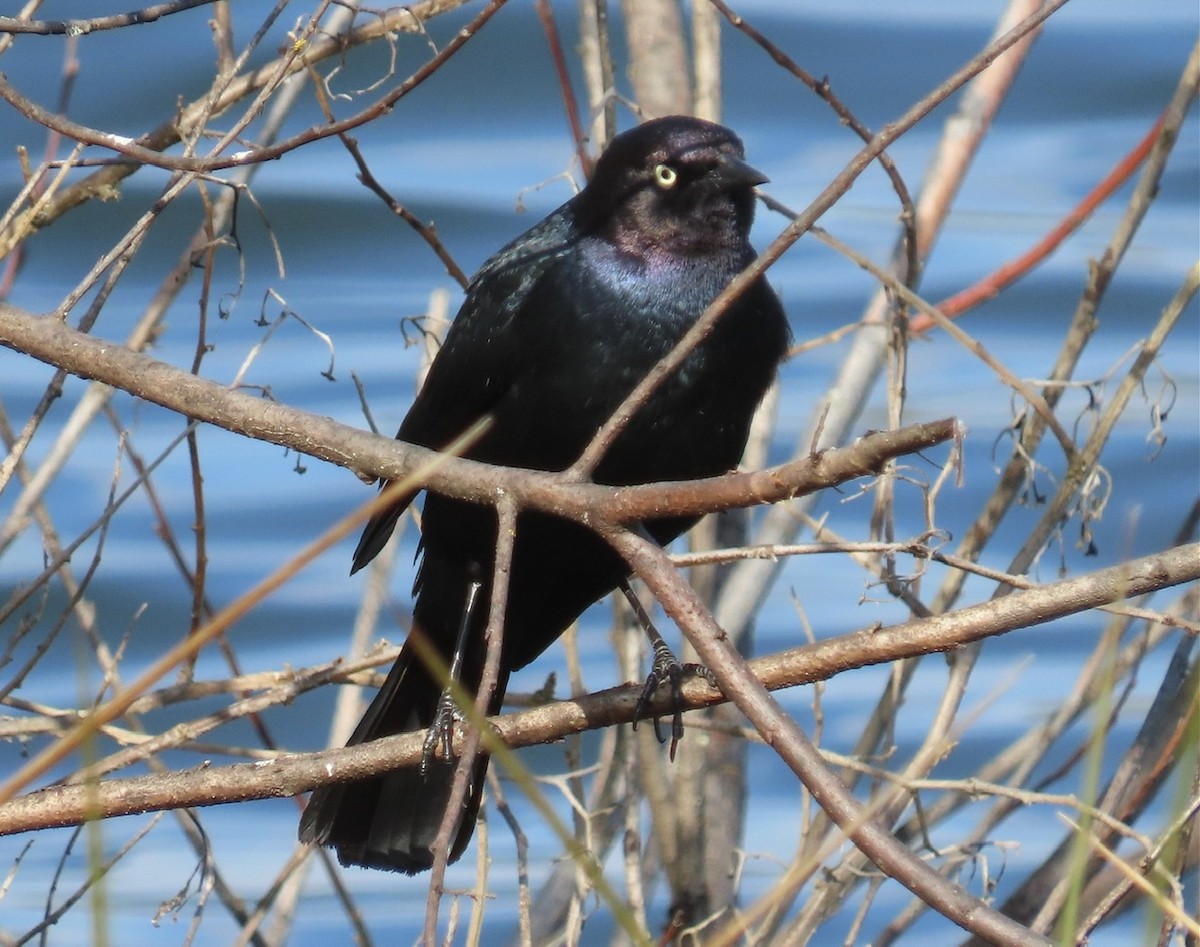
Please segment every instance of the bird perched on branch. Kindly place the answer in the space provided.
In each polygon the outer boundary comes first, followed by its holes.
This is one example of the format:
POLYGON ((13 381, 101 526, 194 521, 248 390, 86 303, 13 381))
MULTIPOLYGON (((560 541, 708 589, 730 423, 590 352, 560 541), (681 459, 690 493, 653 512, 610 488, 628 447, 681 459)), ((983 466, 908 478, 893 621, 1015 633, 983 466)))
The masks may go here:
MULTIPOLYGON (((744 161, 742 142, 723 126, 678 115, 648 122, 614 138, 582 191, 495 255, 481 267, 396 438, 440 450, 484 416, 491 423, 464 456, 495 465, 554 471, 571 467, 619 404, 658 361, 671 351, 712 301, 756 256, 748 241, 754 210, 754 187, 767 179, 744 161)), ((629 420, 594 469, 595 483, 620 485, 703 478, 735 469, 745 446, 753 413, 770 384, 791 336, 780 301, 760 278, 725 311, 713 329, 629 420)), ((349 744, 446 725, 443 679, 418 658, 414 638, 425 640, 467 693, 477 692, 483 669, 490 583, 497 536, 496 510, 430 493, 425 497, 412 633, 349 744)), ((490 700, 490 713, 499 712, 509 674, 537 658, 588 606, 628 579, 629 567, 603 540, 584 526, 538 512, 518 514, 503 632, 499 683, 490 700)), ((427 752, 424 764, 363 781, 325 786, 314 792, 301 820, 300 839, 334 847, 342 863, 415 873, 432 866, 434 840, 446 808, 456 763, 427 752)), ((408 495, 369 522, 354 554, 353 572, 379 553, 412 497, 408 495)), ((487 762, 479 756, 448 857, 456 860, 472 836, 487 762)), ((694 523, 689 517, 650 520, 641 525, 658 543, 668 543, 694 523)))

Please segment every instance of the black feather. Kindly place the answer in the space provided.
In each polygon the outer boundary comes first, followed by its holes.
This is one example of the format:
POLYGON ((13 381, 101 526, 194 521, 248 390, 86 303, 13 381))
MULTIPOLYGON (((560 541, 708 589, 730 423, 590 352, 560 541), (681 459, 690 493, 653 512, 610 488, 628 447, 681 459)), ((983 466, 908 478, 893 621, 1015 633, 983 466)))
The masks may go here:
MULTIPOLYGON (((494 464, 553 471, 570 467, 625 396, 676 343, 721 290, 755 258, 748 239, 754 208, 753 186, 766 179, 744 162, 741 141, 726 128, 687 117, 671 117, 648 122, 617 137, 598 162, 588 187, 485 263, 468 287, 466 299, 396 437, 434 450, 444 447, 485 414, 493 423, 466 456, 494 464)), ((597 483, 616 485, 701 478, 734 469, 744 449, 752 416, 788 345, 789 331, 780 302, 764 280, 758 281, 725 313, 715 329, 631 420, 594 471, 597 483)), ((588 606, 614 588, 629 571, 606 543, 581 526, 536 512, 518 518, 498 690, 490 704, 498 712, 509 674, 539 656, 588 606)), ((455 762, 434 760, 423 776, 415 767, 367 781, 323 787, 314 793, 301 821, 301 840, 334 846, 342 862, 416 873, 432 864, 430 847, 446 805, 455 762)), ((415 586, 414 626, 449 665, 471 580, 482 579, 485 604, 496 539, 495 511, 432 494, 424 502, 421 564, 415 586)), ((407 644, 350 742, 357 743, 430 725, 442 688, 407 644)), ((370 561, 386 541, 411 496, 369 522, 354 556, 355 571, 370 561)), ((470 691, 479 687, 486 606, 472 615, 460 683, 470 691)), ((457 859, 470 838, 487 761, 481 756, 449 857, 457 859)), ((693 523, 676 517, 643 524, 656 540, 666 544, 693 523)))

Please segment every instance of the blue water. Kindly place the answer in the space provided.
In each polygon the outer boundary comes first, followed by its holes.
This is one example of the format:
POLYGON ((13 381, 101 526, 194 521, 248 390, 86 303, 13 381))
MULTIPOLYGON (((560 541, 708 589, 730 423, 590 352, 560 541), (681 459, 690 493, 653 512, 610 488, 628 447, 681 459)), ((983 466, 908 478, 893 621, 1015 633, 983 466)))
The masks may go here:
MULTIPOLYGON (((423 311, 432 289, 458 290, 423 243, 358 183, 342 146, 326 141, 262 168, 253 189, 283 253, 287 274, 277 273, 267 228, 247 202, 238 221, 247 261, 246 285, 237 296, 237 259, 226 251, 213 285, 233 314, 211 324, 205 376, 228 382, 264 333, 254 320, 279 313, 267 290, 335 340, 335 382, 324 379, 328 349, 295 321, 276 330, 245 378, 284 402, 362 426, 351 371, 363 379, 380 429, 393 431, 410 400, 417 354, 403 345, 400 320, 423 311)), ((1196 34, 1195 4, 1179 0, 1137 5, 1079 0, 1057 15, 1035 49, 965 185, 927 271, 922 290, 933 301, 964 287, 1033 244, 1139 139, 1168 100, 1196 34)), ((440 236, 465 271, 573 193, 563 176, 572 155, 548 55, 531 8, 512 3, 437 77, 402 101, 392 115, 355 133, 378 178, 422 219, 436 221, 440 236)), ((875 127, 897 116, 985 43, 1000 5, 984 1, 930 14, 927 3, 860 0, 823 11, 758 0, 738 9, 875 127)), ((298 476, 293 455, 214 430, 202 431, 211 600, 228 603, 370 494, 347 472, 308 460, 298 476)), ((1194 304, 1159 361, 1177 391, 1160 454, 1147 445, 1149 404, 1136 395, 1104 455, 1115 490, 1095 534, 1098 556, 1085 559, 1068 534, 1039 564, 1038 578, 1054 579, 1061 559, 1073 574, 1167 546, 1196 493, 1200 463, 1197 308, 1194 304)), ((750 159, 771 176, 770 193, 801 209, 860 146, 829 111, 743 37, 726 31, 726 121, 744 137, 750 159)), ((137 135, 205 87, 212 55, 203 7, 152 26, 84 38, 72 118, 137 135)), ((1152 327, 1199 250, 1200 147, 1192 114, 1156 201, 1101 310, 1102 327, 1076 375, 1103 378, 1152 327)), ((959 776, 1053 708, 1095 643, 1104 618, 1088 615, 1011 635, 986 647, 967 706, 1000 694, 945 765, 959 776)), ((190 597, 155 536, 152 513, 139 496, 113 520, 89 595, 112 647, 128 632, 126 680, 186 628, 190 597)), ((1128 186, 1027 281, 969 315, 963 326, 1022 378, 1047 373, 1093 258, 1102 252, 1123 212, 1128 186)), ((969 426, 965 487, 942 494, 938 523, 959 536, 993 481, 991 444, 1011 418, 1010 397, 989 371, 944 335, 911 348, 908 419, 958 415, 969 426)), ((244 620, 231 634, 245 671, 324 662, 344 650, 362 582, 347 577, 348 540, 244 620)), ((53 307, 160 191, 165 175, 146 170, 124 183, 121 201, 84 206, 34 240, 9 301, 37 311, 53 307)), ((759 622, 759 652, 785 649, 799 638, 790 596, 798 596, 820 637, 902 617, 875 589, 866 598, 862 571, 836 556, 790 562, 759 622)), ((108 893, 113 943, 178 944, 185 936, 196 898, 158 928, 149 923, 159 904, 186 884, 195 859, 169 817, 114 871, 108 893)), ((209 809, 201 815, 226 882, 245 897, 258 897, 293 850, 297 808, 285 799, 209 809)), ((805 238, 770 272, 802 340, 856 319, 874 287, 868 274, 805 238)), ((752 787, 744 904, 768 890, 795 846, 796 782, 770 752, 751 750, 752 787)), ((199 203, 193 196, 169 211, 105 309, 96 334, 122 340, 190 236, 199 203)), ((97 421, 47 497, 60 536, 75 537, 104 506, 117 457, 111 428, 97 421)), ((895 199, 882 175, 870 170, 821 223, 874 259, 886 259, 895 236, 895 199)), ((353 870, 345 876, 378 943, 407 942, 418 932, 424 882, 353 870)), ((847 348, 846 342, 809 353, 785 368, 778 455, 791 449, 847 348)), ((0 907, 0 931, 21 932, 36 922, 67 832, 38 833, 0 907)), ((870 668, 831 680, 824 691, 825 746, 848 751, 887 674, 870 668)), ((52 103, 61 61, 60 39, 23 36, 0 63, 10 82, 52 103)), ((70 636, 64 635, 19 694, 57 707, 88 699, 70 636)), ((323 746, 333 694, 326 689, 264 715, 277 741, 296 750, 323 746)), ((1061 826, 1047 808, 1010 820, 995 838, 1021 844, 1006 856, 1005 884, 1013 883, 1060 839, 1061 826)), ((349 930, 322 871, 311 872, 291 943, 345 942, 349 930)), ((513 931, 514 854, 503 828, 494 820, 487 944, 513 931)), ((0 398, 13 425, 23 422, 51 373, 44 366, 0 350, 0 398)), ((919 744, 945 681, 941 658, 926 661, 896 725, 901 755, 919 744)), ((153 458, 182 427, 177 417, 119 394, 113 402, 141 455, 153 458)), ((185 453, 177 452, 161 467, 154 483, 182 542, 190 542, 191 488, 185 453)), ((180 365, 191 364, 198 281, 176 301, 153 355, 180 365)), ((39 153, 42 137, 6 107, 0 113, 0 186, 7 197, 19 187, 18 142, 39 153)), ((587 615, 580 640, 590 688, 616 682, 602 606, 587 615)), ((892 156, 916 191, 946 108, 898 142, 892 156)), ((42 570, 41 542, 31 529, 0 560, 0 592, 7 593, 42 570)), ((1149 656, 1115 742, 1130 739, 1166 665, 1164 651, 1149 656)), ((986 563, 1003 569, 1041 510, 1017 508, 987 552, 986 563)), ((830 496, 820 506, 835 530, 865 538, 870 504, 830 496)), ((381 635, 398 641, 408 597, 408 539, 381 635)), ((38 463, 84 385, 72 380, 29 454, 38 463)), ((235 928, 215 902, 207 906, 198 943, 230 942, 235 928)), ((89 943, 86 911, 78 907, 51 933, 50 944, 89 943)), ((885 891, 868 918, 864 940, 908 902, 906 893, 885 891)), ((342 88, 369 83, 384 61, 381 52, 353 59, 342 88)), ((555 648, 511 685, 532 690, 563 662, 555 648)), ((536 852, 557 851, 530 811, 513 798, 536 852)), ((145 821, 138 817, 104 825, 105 845, 114 850, 145 821)), ((900 535, 922 528, 918 495, 902 494, 900 535)), ((955 942, 959 933, 934 916, 918 928, 926 942, 955 942)), ((558 746, 523 754, 539 772, 562 771, 558 746)), ((1093 944, 1131 944, 1141 928, 1135 922, 1095 935, 1093 944)), ((424 60, 424 40, 401 40, 401 72, 424 60)), ((0 837, 0 876, 28 839, 0 837)), ((309 98, 288 122, 292 133, 320 120, 309 98)), ((884 401, 877 393, 858 430, 884 426, 884 401)), ((798 689, 780 699, 805 722, 811 695, 798 689)), ((601 910, 584 932, 587 943, 604 943, 609 923, 601 910)), ((763 210, 755 240, 764 245, 784 224, 763 210)), ((239 724, 211 735, 215 742, 254 743, 239 724)), ((83 858, 78 844, 60 890, 78 883, 83 858)), ((471 884, 472 858, 451 870, 450 886, 471 884)), ((0 744, 0 776, 18 764, 18 748, 0 744)), ((974 824, 970 815, 940 829, 939 843, 974 824)), ((429 26, 444 44, 463 14, 429 26)), ((235 5, 244 37, 261 13, 235 5)), ((197 674, 224 676, 223 663, 205 655, 197 674)), ((986 599, 990 586, 972 580, 965 602, 986 599)), ((575 5, 556 5, 569 38, 575 5)), ((81 572, 96 547, 93 540, 74 559, 81 572)), ((176 753, 171 765, 195 765, 197 755, 176 753)), ((0 499, 0 516, 15 502, 13 486, 0 499)), ((278 28, 257 63, 284 41, 278 28)), ((660 919, 666 903, 660 890, 650 916, 660 919)), ((823 932, 841 938, 848 916, 823 932)))

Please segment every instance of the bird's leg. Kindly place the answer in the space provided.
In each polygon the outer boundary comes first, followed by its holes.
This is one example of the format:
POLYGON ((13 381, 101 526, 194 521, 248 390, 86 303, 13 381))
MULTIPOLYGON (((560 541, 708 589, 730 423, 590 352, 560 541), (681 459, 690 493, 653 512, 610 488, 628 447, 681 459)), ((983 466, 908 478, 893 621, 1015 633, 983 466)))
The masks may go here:
POLYGON ((471 620, 482 585, 479 580, 471 580, 469 585, 458 632, 448 671, 448 682, 440 697, 437 708, 429 726, 423 745, 420 772, 425 777, 440 745, 442 758, 448 760, 452 757, 453 736, 455 724, 462 719, 453 695, 453 685, 459 684, 471 620))
MULTIPOLYGON (((656 627, 627 580, 622 580, 620 586, 650 642, 653 652, 652 666, 635 709, 634 728, 642 716, 659 686, 664 682, 669 684, 674 705, 671 734, 670 757, 674 759, 676 746, 683 735, 682 708, 682 679, 686 672, 704 677, 712 686, 716 686, 715 678, 707 667, 697 664, 681 664, 656 627)), ((656 739, 661 743, 666 742, 660 730, 660 720, 655 716, 654 721, 656 739)))

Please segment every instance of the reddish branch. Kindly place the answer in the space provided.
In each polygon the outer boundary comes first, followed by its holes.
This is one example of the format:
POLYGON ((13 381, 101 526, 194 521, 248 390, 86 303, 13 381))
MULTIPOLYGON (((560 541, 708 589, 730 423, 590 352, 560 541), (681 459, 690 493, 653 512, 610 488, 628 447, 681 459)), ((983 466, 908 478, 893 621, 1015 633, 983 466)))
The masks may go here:
MULTIPOLYGON (((1073 233, 1086 221, 1099 206, 1128 181, 1148 155, 1161 132, 1167 117, 1165 111, 1134 149, 1121 159, 1111 172, 1049 233, 1031 249, 1014 260, 1005 264, 972 286, 948 298, 937 305, 942 314, 951 318, 994 297, 1042 263, 1073 233)), ((914 334, 924 332, 934 327, 934 320, 926 315, 918 315, 910 322, 910 329, 914 334)))
POLYGON ((594 161, 586 147, 587 135, 578 111, 577 100, 572 87, 570 73, 551 6, 548 0, 538 0, 536 7, 537 13, 547 40, 560 90, 568 123, 582 172, 585 178, 590 178, 594 161))

